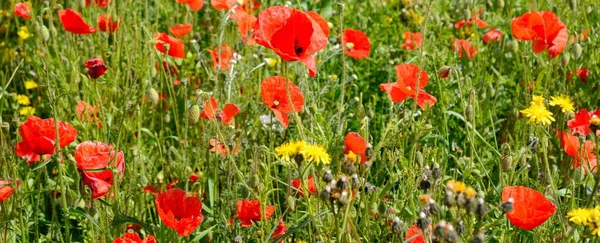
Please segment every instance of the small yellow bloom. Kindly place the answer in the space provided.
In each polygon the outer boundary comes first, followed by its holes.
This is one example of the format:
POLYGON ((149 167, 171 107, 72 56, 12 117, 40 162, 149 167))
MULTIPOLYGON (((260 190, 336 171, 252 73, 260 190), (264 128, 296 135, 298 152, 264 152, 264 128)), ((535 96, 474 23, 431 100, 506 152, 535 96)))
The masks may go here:
POLYGON ((547 110, 544 104, 544 98, 541 96, 536 96, 534 95, 529 107, 521 111, 522 114, 529 118, 529 122, 545 125, 549 125, 556 120, 552 117, 553 113, 547 110))
POLYGON ((291 141, 293 142, 288 142, 281 145, 274 150, 276 150, 276 154, 282 158, 283 160, 290 161, 290 162, 298 155, 299 155, 301 150, 305 147, 306 143, 307 142, 301 141, 295 141, 297 142, 291 141))
POLYGON ((574 105, 570 97, 565 95, 561 95, 557 96, 552 96, 550 101, 549 104, 551 106, 558 106, 560 107, 562 112, 564 113, 569 112, 574 112, 574 105))
POLYGON ((468 186, 466 190, 465 188, 464 194, 466 199, 472 199, 477 193, 473 188, 469 187, 468 186))
POLYGON ((323 147, 319 145, 310 145, 308 144, 304 146, 304 147, 300 152, 305 160, 309 162, 314 162, 317 164, 330 164, 331 160, 330 156, 329 155, 323 147))
POLYGON ((17 95, 16 98, 18 104, 23 105, 30 105, 30 101, 28 97, 24 95, 17 95))
POLYGON ((593 210, 589 209, 582 208, 578 209, 575 209, 567 213, 567 218, 569 218, 569 221, 573 222, 573 223, 581 225, 585 225, 592 220, 592 216, 593 210))
POLYGON ((346 156, 346 159, 351 163, 353 163, 357 161, 358 160, 358 156, 354 153, 351 151, 350 150, 346 156))
POLYGON ((28 80, 24 82, 24 85, 26 89, 33 89, 38 87, 38 84, 34 81, 32 80, 28 80))
POLYGON ((264 60, 265 64, 266 64, 270 67, 275 67, 276 63, 277 65, 277 60, 273 58, 265 58, 264 60))
POLYGON ((26 116, 30 116, 35 114, 35 108, 28 106, 24 107, 22 107, 19 111, 20 115, 26 116))
POLYGON ((19 29, 19 31, 17 33, 20 38, 20 39, 25 40, 30 37, 32 36, 32 34, 28 32, 28 30, 27 26, 21 26, 19 29))

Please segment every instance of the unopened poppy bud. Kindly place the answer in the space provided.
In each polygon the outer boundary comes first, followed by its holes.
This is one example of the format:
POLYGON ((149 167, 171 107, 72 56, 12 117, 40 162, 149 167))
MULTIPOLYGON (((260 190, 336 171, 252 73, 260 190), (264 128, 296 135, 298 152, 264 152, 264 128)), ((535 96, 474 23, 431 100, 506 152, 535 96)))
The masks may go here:
POLYGON ((286 199, 286 203, 287 205, 289 210, 293 212, 295 211, 296 207, 296 198, 290 195, 288 195, 286 199))
POLYGON ((169 123, 171 121, 171 117, 169 112, 167 112, 163 117, 163 122, 165 123, 169 123))
POLYGON ((563 54, 561 58, 561 63, 564 67, 565 66, 569 63, 570 59, 570 54, 567 52, 563 53, 563 54))
POLYGON ((326 169, 324 174, 322 178, 324 182, 328 183, 332 181, 333 179, 333 175, 331 174, 331 170, 327 169, 326 169))
POLYGON ((578 43, 577 43, 573 45, 573 54, 575 59, 579 59, 581 57, 583 50, 582 46, 578 43))
POLYGON ((49 39, 50 35, 48 28, 45 25, 41 24, 40 23, 39 29, 39 33, 42 38, 43 41, 45 42, 49 39))
POLYGON ((570 0, 569 3, 569 7, 574 11, 576 11, 577 7, 577 1, 575 0, 570 0))
POLYGON ((151 87, 147 89, 146 95, 148 99, 153 105, 157 105, 159 100, 159 95, 157 91, 152 87, 151 87))
POLYGON ((195 104, 188 109, 187 116, 188 122, 193 125, 194 124, 198 122, 200 113, 200 109, 199 105, 195 104))
POLYGON ((497 7, 500 8, 504 8, 505 4, 505 1, 503 0, 497 0, 497 7))
POLYGON ((514 204, 514 200, 513 198, 509 198, 506 203, 505 201, 500 207, 503 213, 512 213, 514 209, 513 204, 514 204))
POLYGON ((452 70, 452 68, 453 67, 444 65, 445 66, 440 67, 437 72, 440 77, 443 78, 447 78, 450 74, 452 70))
POLYGON ((473 122, 474 118, 474 113, 473 106, 470 104, 468 104, 465 110, 465 112, 466 118, 468 122, 473 122))
POLYGON ((238 235, 239 236, 237 236, 232 240, 236 243, 238 243, 242 242, 242 237, 238 235))
POLYGON ((508 153, 504 155, 503 156, 501 159, 501 167, 503 171, 508 171, 512 169, 513 160, 513 156, 509 153, 508 153))
POLYGON ((519 44, 517 40, 515 39, 512 40, 507 44, 509 48, 510 51, 515 54, 517 53, 519 48, 519 44))
POLYGON ((358 80, 358 76, 356 74, 352 74, 351 76, 351 80, 358 80))
POLYGON ((463 14, 463 18, 466 20, 470 20, 471 18, 471 11, 468 9, 464 9, 463 14))
POLYGON ((421 151, 417 151, 416 154, 416 160, 419 165, 423 165, 424 158, 423 157, 423 153, 422 155, 421 151))

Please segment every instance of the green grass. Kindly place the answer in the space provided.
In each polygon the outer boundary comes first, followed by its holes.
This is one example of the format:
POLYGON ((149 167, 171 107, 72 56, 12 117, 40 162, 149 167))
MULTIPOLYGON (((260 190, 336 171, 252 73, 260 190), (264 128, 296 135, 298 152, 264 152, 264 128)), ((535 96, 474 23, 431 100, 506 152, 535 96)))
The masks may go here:
MULTIPOLYGON (((258 67, 266 58, 279 58, 273 51, 259 45, 245 46, 233 21, 225 19, 226 11, 216 11, 207 0, 198 13, 172 0, 113 0, 108 8, 84 7, 84 1, 32 1, 32 19, 24 20, 11 13, 16 0, 0 2, 0 144, 0 178, 21 181, 12 197, 0 203, 0 242, 109 242, 125 234, 127 224, 142 224, 141 236, 155 235, 159 242, 232 242, 238 235, 246 242, 267 242, 281 219, 289 230, 283 242, 403 242, 406 230, 417 221, 422 208, 417 197, 429 193, 441 207, 439 215, 429 217, 433 227, 442 220, 455 225, 463 221, 466 231, 458 236, 460 242, 468 242, 482 230, 488 242, 580 242, 592 235, 590 229, 567 222, 566 212, 579 207, 594 207, 598 202, 597 184, 600 174, 569 168, 572 158, 566 155, 555 132, 564 130, 573 113, 565 114, 555 107, 548 107, 557 121, 548 126, 529 123, 518 112, 528 107, 532 94, 545 96, 569 95, 578 109, 597 110, 600 104, 598 92, 600 13, 594 0, 552 1, 411 1, 318 1, 291 1, 290 7, 317 12, 332 24, 329 46, 317 53, 317 77, 311 78, 300 62, 279 62, 258 67), (326 187, 322 179, 324 168, 330 168, 336 180, 344 169, 344 135, 356 131, 372 145, 374 158, 370 167, 356 166, 360 179, 356 197, 347 204, 320 200, 318 194, 308 198, 299 197, 289 186, 290 178, 313 176, 319 193, 326 187), (28 118, 21 114, 15 95, 26 95, 40 118, 52 118, 72 124, 78 132, 77 140, 46 161, 29 165, 15 154, 14 147, 21 139, 18 127, 28 118), (572 43, 557 57, 551 60, 545 52, 534 54, 529 41, 518 41, 518 51, 512 51, 511 19, 533 10, 551 10, 566 24, 570 37, 590 29, 588 39, 579 43, 584 51, 577 58, 572 43), (117 176, 108 196, 92 201, 90 189, 84 185, 73 155, 77 144, 86 141, 101 141, 125 152, 126 170, 122 178, 117 176), (152 195, 142 189, 151 183, 165 184, 178 179, 176 187, 197 194, 203 203, 204 222, 188 237, 180 237, 160 221, 152 195), (500 209, 502 188, 519 185, 534 188, 542 193, 559 208, 549 220, 530 232, 512 226, 500 209), (290 113, 290 127, 278 130, 262 124, 259 116, 274 114, 260 99, 260 84, 265 78, 284 75, 302 89, 306 107, 296 116, 290 113), (420 110, 412 99, 393 104, 378 85, 397 80, 394 67, 404 62, 421 66, 431 78, 425 90, 438 99, 432 109, 420 110), (96 17, 103 13, 119 16, 123 21, 115 34, 76 35, 66 32, 58 19, 58 10, 68 8, 79 11, 90 25, 96 26, 96 17), (332 160, 330 165, 285 162, 277 156, 274 149, 285 142, 302 140, 325 147, 332 160), (482 217, 442 203, 447 182, 453 178, 474 188, 490 210, 482 217), (241 109, 232 127, 204 119, 193 125, 187 121, 188 108, 195 104, 202 106, 211 94, 220 104, 234 103, 241 109), (153 35, 179 23, 194 23, 193 32, 184 37, 186 58, 176 60, 155 50, 153 35), (272 218, 242 228, 238 219, 230 226, 227 221, 235 216, 237 200, 259 199, 263 205, 277 206, 272 218), (341 32, 348 27, 366 32, 372 45, 367 59, 355 60, 344 55, 339 46, 341 32), (225 42, 242 57, 230 72, 215 70, 209 51, 225 42), (74 108, 80 100, 98 107, 101 127, 78 119, 74 108), (479 52, 472 60, 461 59, 450 49, 454 38, 468 38, 479 52), (488 27, 455 29, 453 24, 481 8, 488 27), (107 74, 93 81, 87 74, 84 61, 100 56, 108 67, 107 74), (423 47, 412 52, 401 49, 404 31, 423 32, 423 47), (431 180, 431 189, 425 191, 418 188, 426 166, 432 169, 438 164, 443 176, 431 180), (212 137, 240 150, 227 156, 209 152, 212 137), (585 84, 574 78, 571 83, 566 81, 568 73, 586 66, 591 72, 585 84), (481 37, 492 26, 505 33, 500 41, 484 44, 481 37), (151 87, 167 97, 156 106, 144 97, 151 87), (177 76, 156 68, 163 61, 178 67, 177 76), (454 67, 449 78, 443 79, 436 72, 443 65, 454 67), (16 33, 24 25, 33 36, 23 40, 16 33), (391 223, 396 216, 402 221, 400 231, 392 230, 391 223), (512 158, 512 168, 502 168, 501 162, 506 155, 512 158), (24 82, 33 79, 40 87, 26 90, 24 82), (530 144, 531 137, 540 140, 535 150, 530 144), (193 172, 200 176, 195 183, 188 179, 193 172), (364 190, 365 182, 375 187, 375 191, 364 190), (48 39, 39 29, 48 28, 48 39), (185 82, 174 86, 174 78, 185 82), (577 2, 575 10, 568 2, 577 2)), ((263 0, 259 11, 284 2, 263 0)), ((435 235, 432 228, 424 233, 428 241, 435 235)), ((593 132, 586 140, 596 141, 593 132)))

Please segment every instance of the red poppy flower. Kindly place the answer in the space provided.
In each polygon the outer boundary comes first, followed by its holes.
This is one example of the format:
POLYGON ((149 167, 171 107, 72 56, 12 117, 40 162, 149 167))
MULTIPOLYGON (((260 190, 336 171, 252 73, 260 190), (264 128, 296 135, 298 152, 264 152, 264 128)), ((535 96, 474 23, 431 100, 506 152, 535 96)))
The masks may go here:
POLYGON ((217 10, 228 10, 237 5, 237 0, 211 0, 211 5, 217 10))
POLYGON ((571 119, 567 123, 568 128, 571 129, 571 134, 575 135, 579 133, 580 134, 584 136, 588 136, 591 131, 589 127, 590 125, 591 114, 585 109, 581 109, 580 111, 575 114, 575 118, 571 119))
POLYGON ((517 227, 526 230, 531 230, 544 223, 547 219, 553 215, 557 207, 541 193, 533 189, 521 186, 507 186, 503 188, 502 197, 502 201, 507 202, 511 197, 513 200, 513 212, 505 214, 512 224, 517 227))
POLYGON ((245 12, 246 11, 241 11, 238 13, 236 13, 237 17, 237 22, 238 30, 241 36, 243 42, 248 45, 252 45, 256 44, 256 41, 253 35, 248 38, 249 33, 254 30, 254 27, 257 21, 257 17, 254 16, 245 12))
POLYGON ((18 143, 15 147, 15 151, 17 155, 21 158, 26 160, 30 165, 38 161, 40 161, 40 155, 35 153, 30 149, 28 144, 23 141, 18 143))
POLYGON ((213 61, 213 65, 215 69, 215 70, 222 69, 229 69, 231 65, 231 61, 233 56, 233 52, 229 46, 225 43, 223 43, 220 48, 216 47, 210 51, 213 61))
POLYGON ((97 6, 101 8, 106 8, 110 2, 110 0, 86 0, 86 6, 88 6, 94 4, 97 6))
POLYGON ((115 32, 118 28, 120 23, 120 19, 119 21, 115 21, 111 18, 112 17, 105 14, 101 14, 97 19, 97 23, 99 28, 102 32, 115 32))
POLYGON ((117 238, 111 243, 156 243, 156 240, 154 236, 149 236, 142 240, 138 234, 138 233, 132 230, 129 233, 129 231, 122 237, 117 238))
POLYGON ((301 11, 292 8, 280 6, 275 6, 260 12, 255 27, 255 36, 257 43, 271 49, 283 59, 287 61, 300 61, 309 69, 309 73, 313 78, 316 73, 316 59, 312 54, 326 47, 327 43, 327 36, 322 26, 310 15, 301 11))
POLYGON ((31 16, 30 13, 31 9, 30 5, 26 3, 16 3, 13 10, 14 14, 22 18, 28 19, 32 17, 31 16))
POLYGON ((587 68, 581 68, 576 70, 577 75, 582 82, 585 83, 586 83, 587 79, 589 75, 589 69, 587 68))
POLYGON ((73 11, 69 7, 65 10, 59 10, 58 14, 61 22, 65 30, 72 33, 77 34, 90 34, 96 32, 95 28, 89 26, 81 16, 81 13, 73 11))
POLYGON ((566 25, 551 11, 540 12, 532 11, 512 20, 512 33, 515 38, 521 40, 530 40, 534 41, 533 46, 533 52, 538 53, 548 49, 548 55, 552 58, 556 57, 559 54, 565 49, 568 37, 566 25))
POLYGON ((463 56, 463 52, 465 53, 465 57, 470 60, 471 59, 477 54, 477 49, 474 47, 472 45, 468 40, 460 39, 455 39, 454 43, 452 46, 452 50, 458 52, 458 55, 461 59, 463 56))
POLYGON ((425 92, 424 88, 427 84, 429 79, 427 73, 416 65, 412 64, 400 64, 396 66, 396 73, 398 78, 398 82, 380 84, 381 90, 387 92, 391 100, 396 103, 403 102, 406 98, 410 97, 416 100, 418 106, 422 109, 433 106, 436 103, 437 99, 431 95, 425 92), (417 80, 420 76, 419 86, 417 86, 417 80), (419 90, 418 97, 416 97, 417 93, 417 87, 419 90))
POLYGON ((204 3, 203 0, 176 0, 178 4, 179 3, 182 3, 187 4, 190 8, 191 11, 196 11, 200 10, 203 6, 204 3))
POLYGON ((408 243, 425 243, 424 236, 423 238, 422 230, 415 224, 413 224, 408 230, 406 233, 405 241, 408 243))
MULTIPOLYGON (((237 215, 240 220, 243 227, 250 227, 252 224, 252 222, 259 221, 262 219, 261 208, 260 202, 257 199, 253 200, 237 200, 237 215)), ((264 215, 265 219, 269 219, 274 212, 277 207, 268 205, 263 209, 265 210, 264 215)))
POLYGON ((348 155, 351 152, 356 155, 360 156, 360 164, 364 164, 367 160, 366 152, 368 145, 366 142, 358 133, 354 132, 350 132, 345 136, 344 143, 344 144, 346 148, 344 152, 344 154, 348 155))
POLYGON ((114 148, 112 146, 99 142, 86 141, 78 145, 75 152, 75 159, 77 163, 78 169, 82 174, 84 184, 88 186, 91 190, 93 199, 97 199, 104 196, 108 193, 113 182, 113 172, 109 169, 101 171, 86 171, 89 170, 97 170, 104 169, 109 166, 115 166, 119 173, 123 174, 125 165, 124 160, 124 155, 122 151, 115 152, 114 148))
POLYGON ((171 33, 172 34, 177 37, 182 37, 186 35, 192 30, 193 26, 192 24, 175 24, 170 27, 169 30, 171 33))
POLYGON ((170 36, 165 33, 156 33, 153 38, 158 41, 155 45, 155 48, 159 51, 165 54, 167 54, 175 58, 184 58, 185 56, 184 46, 184 42, 174 37, 170 36), (167 46, 167 48, 164 47, 167 46), (167 51, 168 48, 168 53, 167 51))
POLYGON ((263 102, 271 109, 284 128, 287 128, 289 124, 287 112, 299 112, 303 109, 304 103, 304 99, 300 89, 293 83, 280 76, 274 76, 266 79, 261 83, 261 94, 263 102), (287 94, 286 86, 289 86, 289 97, 287 94), (290 99, 293 104, 290 104, 290 99))
POLYGON ((492 41, 496 41, 500 40, 503 34, 502 32, 494 28, 492 28, 485 34, 482 36, 484 43, 488 44, 489 43, 492 41))
POLYGON ((189 178, 189 179, 191 182, 195 182, 199 179, 199 175, 195 174, 197 173, 192 173, 189 178))
POLYGON ((88 60, 87 60, 84 65, 88 70, 88 74, 91 78, 95 79, 105 74, 106 70, 108 69, 104 62, 101 58, 96 58, 88 60))
POLYGON ((163 223, 168 227, 177 231, 180 236, 188 236, 200 225, 203 220, 202 209, 202 202, 196 197, 186 197, 186 192, 179 189, 171 189, 163 193, 159 193, 155 201, 157 211, 163 223))
POLYGON ((287 229, 285 223, 281 220, 280 220, 277 227, 273 233, 272 235, 272 239, 275 240, 276 240, 282 236, 287 232, 287 229))
MULTIPOLYGON (((296 179, 296 178, 291 180, 292 187, 296 190, 301 197, 304 197, 303 189, 301 184, 302 184, 300 179, 296 179)), ((314 180, 312 176, 309 176, 306 181, 309 193, 308 196, 309 198, 311 195, 312 194, 316 194, 317 192, 314 182, 314 180)))
POLYGON ((561 141, 561 145, 564 149, 566 154, 574 158, 571 165, 572 168, 580 168, 583 164, 585 173, 587 173, 590 169, 594 172, 598 171, 597 170, 597 161, 595 153, 594 155, 595 144, 594 142, 586 140, 582 146, 580 142, 579 137, 571 135, 566 132, 560 132, 558 135, 561 141))
POLYGON ((480 28, 485 28, 489 25, 478 17, 482 14, 482 10, 480 9, 477 13, 473 14, 472 18, 467 21, 463 20, 460 21, 455 24, 455 28, 459 29, 463 27, 466 24, 471 25, 475 24, 480 28))
POLYGON ((84 101, 80 101, 76 106, 76 111, 77 115, 81 121, 91 123, 97 123, 99 129, 102 127, 99 121, 100 119, 99 109, 96 107, 89 104, 84 101))
MULTIPOLYGON (((14 188, 8 185, 12 183, 12 181, 10 180, 2 180, 2 178, 0 178, 0 203, 6 200, 13 194, 14 190, 14 188)), ((21 182, 17 181, 17 185, 21 184, 19 183, 21 182)))
POLYGON ((203 111, 200 115, 201 118, 209 120, 217 119, 219 121, 225 124, 231 124, 232 120, 240 111, 238 107, 234 104, 226 104, 223 109, 224 110, 219 110, 217 101, 212 97, 204 103, 204 107, 203 111))
POLYGON ((371 46, 367 36, 363 32, 358 30, 346 29, 344 32, 343 40, 342 44, 344 48, 344 52, 349 56, 353 57, 355 59, 366 58, 369 54, 371 46))
POLYGON ((421 32, 417 32, 415 33, 407 31, 404 32, 404 37, 405 43, 400 47, 406 50, 411 51, 416 49, 422 46, 422 36, 421 32))
MULTIPOLYGON (((55 125, 54 118, 44 119, 34 116, 29 116, 27 122, 20 125, 20 133, 24 143, 28 146, 31 152, 41 155, 46 154, 54 154, 56 140, 55 125)), ((64 122, 59 122, 58 126, 59 142, 59 147, 62 148, 73 142, 77 136, 77 131, 70 125, 64 122)))

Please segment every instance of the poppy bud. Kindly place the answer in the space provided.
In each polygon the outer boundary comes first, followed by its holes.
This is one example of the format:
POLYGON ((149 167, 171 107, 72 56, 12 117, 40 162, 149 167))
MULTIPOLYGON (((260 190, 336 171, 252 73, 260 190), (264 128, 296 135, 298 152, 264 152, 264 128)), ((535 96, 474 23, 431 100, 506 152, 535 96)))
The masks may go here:
POLYGON ((193 124, 197 123, 199 119, 200 113, 200 109, 199 105, 195 104, 188 109, 187 115, 188 123, 193 124))
POLYGON ((442 78, 446 78, 450 75, 452 68, 451 66, 443 65, 445 66, 440 67, 437 72, 440 77, 442 78))
POLYGON ((513 158, 509 151, 508 153, 504 154, 502 158, 501 159, 501 167, 503 171, 508 171, 512 169, 513 159, 513 158))
POLYGON ((504 8, 505 4, 504 0, 498 0, 497 3, 497 7, 500 8, 504 8))
POLYGON ((286 199, 286 203, 288 207, 289 210, 293 212, 295 211, 296 207, 296 201, 295 197, 294 197, 290 195, 288 195, 286 199))
MULTIPOLYGON (((417 151, 416 154, 416 158, 417 162, 419 165, 423 165, 424 158, 423 157, 422 153, 419 151, 417 151)), ((428 171, 428 166, 427 169, 428 171)))
POLYGON ((578 43, 577 43, 573 45, 573 52, 575 59, 579 59, 581 57, 583 50, 582 46, 578 43))
POLYGON ((463 18, 466 20, 470 20, 471 18, 471 11, 468 9, 464 9, 463 14, 463 18))
POLYGON ((513 198, 509 198, 507 201, 502 204, 501 205, 500 207, 503 213, 512 213, 514 209, 513 205, 514 201, 514 199, 513 198))
POLYGON ((153 105, 157 105, 159 100, 159 95, 157 91, 152 87, 151 87, 147 89, 146 95, 149 101, 150 100, 153 105))
POLYGON ((324 174, 322 178, 324 182, 328 183, 332 181, 333 179, 333 175, 331 174, 331 170, 327 169, 326 169, 324 174))
POLYGON ((43 41, 45 42, 49 39, 50 35, 48 28, 45 25, 41 24, 40 23, 39 30, 38 28, 39 33, 42 38, 43 41))
POLYGON ((468 104, 465 110, 466 120, 471 123, 472 123, 474 119, 474 115, 473 106, 470 104, 468 104))
POLYGON ((574 11, 576 11, 577 7, 577 1, 575 0, 570 0, 569 3, 570 8, 574 11))
POLYGON ((171 117, 169 112, 166 112, 164 116, 163 117, 163 122, 165 123, 169 123, 171 119, 171 117))
POLYGON ((232 240, 236 243, 239 243, 243 241, 241 240, 243 240, 241 236, 237 235, 239 236, 237 236, 232 240))
POLYGON ((564 53, 561 58, 561 63, 564 67, 565 66, 569 63, 570 59, 570 55, 567 51, 567 53, 564 53))
POLYGON ((519 48, 519 44, 517 40, 515 39, 514 39, 510 41, 507 45, 509 49, 509 51, 510 51, 515 54, 517 53, 519 48))

